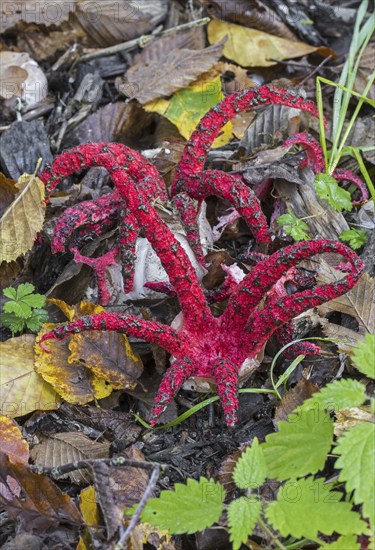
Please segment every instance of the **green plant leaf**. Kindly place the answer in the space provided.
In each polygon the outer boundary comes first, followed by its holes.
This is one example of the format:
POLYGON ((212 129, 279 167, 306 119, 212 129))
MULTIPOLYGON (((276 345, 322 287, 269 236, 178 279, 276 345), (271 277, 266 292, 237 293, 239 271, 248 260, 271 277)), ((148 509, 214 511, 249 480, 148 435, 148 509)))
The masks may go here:
POLYGON ((8 287, 3 290, 3 294, 8 298, 15 300, 17 295, 16 289, 15 289, 11 287, 8 287))
POLYGON ((340 501, 342 494, 336 491, 331 491, 324 478, 315 478, 311 476, 297 481, 290 481, 280 488, 277 495, 277 500, 268 505, 265 512, 267 520, 272 524, 273 528, 279 531, 283 537, 291 535, 296 538, 303 538, 316 539, 319 532, 326 535, 330 535, 334 532, 345 535, 361 534, 366 531, 366 524, 362 522, 359 514, 351 510, 351 503, 340 501))
POLYGON ((31 308, 25 303, 21 301, 9 301, 4 303, 3 309, 5 313, 12 313, 16 315, 16 316, 20 318, 25 319, 31 316, 31 312, 32 312, 31 308))
POLYGON ((282 225, 286 234, 291 236, 295 241, 309 240, 310 238, 308 234, 305 232, 309 230, 308 225, 302 220, 298 218, 292 213, 288 213, 278 217, 276 221, 281 227, 282 225))
POLYGON ((257 500, 244 497, 240 497, 230 503, 227 510, 228 518, 228 528, 231 542, 233 546, 233 550, 239 550, 242 544, 247 542, 248 537, 251 535, 260 514, 261 508, 261 502, 257 500))
POLYGON ((44 305, 46 301, 46 297, 43 295, 37 293, 28 296, 24 298, 24 302, 25 302, 30 306, 33 308, 42 308, 44 305))
POLYGON ((319 550, 360 550, 360 545, 357 541, 357 536, 353 535, 340 536, 335 542, 330 544, 326 544, 319 547, 319 550))
POLYGON ((349 242, 350 247, 355 250, 360 248, 368 241, 367 235, 365 230, 349 229, 341 233, 339 237, 341 241, 349 242))
POLYGON ((254 438, 252 445, 245 450, 237 462, 233 472, 233 480, 237 486, 242 489, 251 489, 256 488, 263 484, 267 476, 267 467, 263 453, 262 445, 260 446, 257 438, 254 438))
POLYGON ((338 183, 333 177, 328 174, 320 173, 315 176, 315 188, 318 196, 322 199, 327 200, 330 205, 339 212, 343 210, 351 211, 353 207, 350 194, 349 192, 339 187, 338 183))
POLYGON ((301 407, 297 410, 302 410, 315 409, 317 417, 320 411, 324 417, 324 411, 336 411, 359 406, 363 404, 366 399, 365 388, 362 383, 354 379, 340 379, 328 384, 318 392, 314 393, 311 398, 305 401, 301 407))
POLYGON ((25 327, 25 320, 21 318, 21 319, 13 313, 2 313, 0 316, 1 323, 7 328, 11 330, 12 334, 23 331, 25 327))
POLYGON ((225 493, 224 489, 222 485, 211 480, 201 477, 199 481, 189 478, 186 485, 176 483, 174 491, 165 490, 161 492, 159 498, 150 499, 142 513, 141 518, 143 522, 148 522, 163 529, 167 529, 172 534, 194 533, 209 527, 213 524, 218 521, 222 512, 225 493))
POLYGON ((370 378, 375 379, 375 334, 366 333, 364 342, 359 342, 357 347, 354 351, 352 355, 352 360, 355 365, 360 372, 364 374, 370 378))
POLYGON ((375 476, 374 446, 375 438, 375 425, 369 422, 365 422, 355 426, 346 432, 339 438, 337 446, 335 448, 335 453, 340 455, 335 464, 335 468, 341 469, 339 480, 346 482, 346 488, 347 492, 354 491, 353 500, 355 504, 363 504, 363 516, 370 519, 371 525, 375 527, 375 486, 374 482, 375 476))
POLYGON ((39 331, 43 324, 47 322, 48 322, 49 318, 48 312, 46 310, 42 309, 34 309, 32 312, 31 316, 27 319, 25 321, 27 328, 32 331, 35 332, 39 331))
POLYGON ((17 287, 16 298, 18 301, 28 295, 33 293, 35 289, 34 285, 30 283, 22 283, 17 287))
POLYGON ((293 413, 288 417, 288 422, 282 420, 278 424, 279 432, 267 435, 266 442, 262 447, 269 472, 268 477, 280 480, 300 477, 310 473, 314 473, 323 468, 328 453, 332 444, 333 430, 333 423, 327 415, 324 419, 317 417, 315 410, 303 410, 297 415, 293 413))

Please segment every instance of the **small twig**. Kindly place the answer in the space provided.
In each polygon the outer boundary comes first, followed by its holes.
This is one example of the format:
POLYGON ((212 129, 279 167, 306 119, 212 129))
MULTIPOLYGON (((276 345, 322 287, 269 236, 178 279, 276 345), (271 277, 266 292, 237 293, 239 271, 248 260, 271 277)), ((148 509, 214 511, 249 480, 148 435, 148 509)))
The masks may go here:
POLYGON ((40 474, 48 475, 54 478, 56 478, 79 469, 90 469, 97 464, 105 464, 110 467, 121 467, 125 466, 150 470, 154 470, 158 468, 167 468, 167 465, 151 462, 144 462, 130 459, 120 456, 109 459, 95 459, 78 461, 55 467, 50 468, 37 465, 31 465, 30 468, 33 472, 40 474))
POLYGON ((126 543, 135 527, 145 506, 147 502, 151 497, 153 493, 157 481, 159 477, 160 471, 159 464, 153 470, 151 475, 146 489, 137 507, 127 528, 121 535, 117 544, 115 545, 114 550, 121 550, 126 547, 126 543))
POLYGON ((276 546, 282 550, 286 550, 286 547, 281 543, 277 537, 269 528, 262 518, 258 517, 258 522, 264 531, 270 536, 271 540, 276 546))
POLYGON ((193 21, 162 31, 155 33, 156 34, 143 35, 135 39, 106 48, 101 49, 84 55, 79 58, 78 62, 84 62, 101 57, 109 56, 121 52, 128 51, 137 47, 144 47, 151 43, 156 38, 164 36, 168 36, 188 29, 206 25, 210 20, 210 18, 206 17, 201 19, 193 21))

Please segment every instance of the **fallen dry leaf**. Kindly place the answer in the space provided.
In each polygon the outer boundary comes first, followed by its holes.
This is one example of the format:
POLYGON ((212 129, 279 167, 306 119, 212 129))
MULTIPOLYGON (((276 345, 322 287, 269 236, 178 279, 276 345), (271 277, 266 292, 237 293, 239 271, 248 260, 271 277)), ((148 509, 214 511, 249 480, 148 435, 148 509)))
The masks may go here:
POLYGON ((101 519, 100 510, 96 500, 95 490, 93 486, 89 486, 82 490, 79 497, 79 507, 86 525, 91 528, 89 529, 85 528, 80 537, 76 550, 89 550, 92 546, 92 538, 90 533, 95 531, 96 528, 101 525, 101 519))
POLYGON ((334 433, 336 437, 341 437, 342 434, 349 429, 360 423, 366 422, 370 422, 375 423, 375 416, 371 409, 369 405, 360 407, 345 409, 339 411, 335 411, 336 421, 334 424, 334 433))
MULTIPOLYGON (((42 437, 39 443, 32 448, 30 455, 33 461, 36 465, 49 468, 58 467, 65 464, 82 460, 91 459, 108 458, 110 444, 93 441, 84 434, 77 432, 64 432, 62 433, 52 434, 49 438, 42 437)), ((90 477, 87 470, 75 470, 58 478, 63 479, 69 478, 76 483, 87 483, 90 477)))
POLYGON ((24 101, 25 105, 29 107, 38 103, 47 97, 48 93, 48 81, 43 71, 39 66, 36 61, 31 58, 28 53, 24 52, 0 51, 0 80, 1 84, 0 91, 0 97, 6 100, 13 100, 18 97, 24 101))
POLYGON ((169 96, 182 88, 186 87, 203 73, 211 69, 215 64, 221 55, 224 43, 223 41, 201 50, 176 49, 166 52, 158 59, 146 64, 137 64, 131 67, 125 74, 123 78, 117 78, 115 84, 118 90, 126 95, 130 87, 132 91, 132 98, 137 99, 142 105, 161 97, 169 96))
MULTIPOLYGON (((35 345, 35 370, 45 381, 49 383, 60 396, 69 403, 78 404, 85 404, 95 399, 100 399, 108 396, 112 391, 112 387, 103 380, 98 379, 87 369, 79 363, 67 364, 71 353, 69 347, 69 341, 66 340, 62 341, 52 340, 48 342, 49 353, 45 352, 39 345, 35 345)), ((38 335, 37 341, 46 332, 58 325, 54 324, 45 324, 38 335)))
POLYGON ((46 205, 44 201, 45 191, 44 184, 37 177, 30 175, 22 175, 16 184, 19 191, 14 200, 6 210, 3 215, 0 221, 0 263, 4 261, 9 262, 17 258, 31 249, 33 245, 38 232, 42 229, 43 225, 46 205))
MULTIPOLYGON (((92 468, 95 485, 95 489, 97 501, 100 505, 104 518, 107 529, 107 537, 111 538, 124 519, 124 510, 139 502, 147 486, 149 475, 147 470, 139 468, 131 468, 126 466, 117 468, 108 466, 103 463, 96 463, 92 468)), ((137 447, 132 446, 121 455, 133 460, 144 461, 144 455, 137 447)))
POLYGON ((251 67, 255 66, 268 67, 277 64, 278 60, 290 59, 303 56, 316 51, 316 48, 302 42, 288 40, 260 31, 252 29, 215 19, 208 24, 208 38, 211 45, 228 36, 228 39, 224 46, 223 54, 227 58, 232 60, 245 67, 251 67))
MULTIPOLYGON (((188 87, 182 89, 175 93, 170 100, 160 99, 149 102, 144 107, 146 111, 156 112, 164 116, 171 122, 176 125, 180 133, 185 139, 189 139, 199 121, 208 110, 224 97, 222 91, 222 87, 220 77, 214 69, 205 74, 188 87)), ((231 123, 227 123, 224 127, 220 136, 214 141, 213 148, 224 145, 230 141, 232 134, 231 123)))
POLYGON ((0 396, 0 404, 2 413, 13 418, 25 415, 36 410, 52 410, 57 408, 60 399, 52 387, 41 378, 34 370, 34 350, 35 336, 27 334, 0 343, 0 367, 1 373, 0 396))
POLYGON ((51 527, 55 527, 61 522, 81 525, 83 521, 80 513, 73 502, 70 496, 63 494, 57 486, 46 476, 35 474, 23 464, 11 462, 6 453, 0 452, 0 504, 7 512, 12 519, 22 519, 23 528, 27 530, 39 529, 43 531, 51 527))
POLYGON ((282 420, 287 421, 288 419, 288 415, 304 402, 307 399, 311 397, 313 393, 319 391, 319 387, 311 382, 311 381, 303 377, 295 386, 284 395, 280 403, 276 409, 275 414, 275 421, 278 422, 282 420))
POLYGON ((19 462, 24 464, 28 464, 29 454, 29 447, 27 441, 23 438, 21 430, 18 426, 10 417, 6 416, 0 415, 0 447, 2 452, 6 454, 12 462, 19 462))
POLYGON ((75 9, 76 0, 69 2, 62 0, 56 0, 52 3, 48 0, 23 0, 23 3, 11 2, 2 2, 0 8, 1 12, 0 23, 0 34, 6 30, 11 28, 20 22, 31 23, 49 26, 54 25, 58 26, 69 18, 69 13, 75 9))

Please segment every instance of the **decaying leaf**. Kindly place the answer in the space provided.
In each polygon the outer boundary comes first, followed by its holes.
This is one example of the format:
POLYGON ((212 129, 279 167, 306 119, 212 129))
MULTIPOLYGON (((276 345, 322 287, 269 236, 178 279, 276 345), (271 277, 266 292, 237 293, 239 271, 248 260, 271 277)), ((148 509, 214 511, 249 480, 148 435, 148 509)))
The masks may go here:
MULTIPOLYGON (((95 399, 100 399, 108 396, 112 391, 112 387, 103 380, 98 379, 87 369, 79 363, 68 364, 68 360, 71 354, 68 341, 54 341, 49 342, 49 349, 51 353, 45 352, 39 345, 35 345, 35 370, 45 381, 49 383, 60 396, 69 403, 80 404, 85 404, 95 399)), ((38 339, 48 330, 52 329, 56 325, 52 324, 46 324, 38 335, 38 339)))
POLYGON ((11 418, 7 416, 0 415, 0 447, 3 453, 7 455, 12 462, 20 462, 24 464, 28 464, 29 454, 29 449, 27 441, 23 437, 20 429, 16 423, 11 418))
POLYGON ((215 45, 200 50, 176 49, 166 52, 158 59, 146 64, 137 64, 133 66, 125 73, 124 77, 116 80, 116 86, 119 91, 127 95, 127 90, 131 87, 133 97, 143 104, 161 97, 169 96, 178 90, 187 86, 194 81, 203 73, 211 69, 215 64, 221 55, 223 47, 223 40, 215 45))
MULTIPOLYGON (((355 317, 358 323, 358 330, 361 335, 367 332, 371 333, 375 333, 375 280, 371 278, 368 274, 364 274, 361 278, 359 283, 351 290, 342 296, 319 306, 318 310, 321 315, 336 311, 355 317)), ((334 269, 326 261, 320 261, 317 267, 319 283, 338 280, 342 277, 342 273, 338 270, 334 269)))
POLYGON ((56 526, 61 522, 68 523, 79 526, 83 523, 81 515, 69 495, 64 495, 56 485, 46 476, 33 473, 24 464, 11 462, 5 453, 0 452, 0 506, 5 508, 12 519, 22 519, 24 529, 28 530, 37 529, 44 530, 56 526))
POLYGON ((31 249, 33 245, 38 232, 42 229, 44 220, 45 208, 44 196, 45 188, 42 182, 36 176, 24 175, 18 179, 17 186, 19 192, 13 201, 4 213, 0 221, 0 263, 4 261, 10 262, 31 249))
MULTIPOLYGON (((53 434, 48 438, 44 437, 40 438, 40 442, 32 448, 30 455, 35 464, 41 466, 49 468, 61 466, 61 465, 82 460, 91 459, 108 458, 109 454, 109 443, 100 443, 92 440, 82 433, 76 432, 65 432, 61 433, 53 434)), ((90 476, 87 470, 76 470, 59 478, 63 479, 69 478, 76 483, 83 483, 88 482, 90 476)))
POLYGON ((278 60, 290 59, 303 56, 316 51, 316 48, 302 42, 288 40, 260 31, 246 28, 242 26, 215 19, 208 24, 208 39, 211 44, 215 43, 227 36, 228 39, 224 46, 224 56, 229 59, 235 61, 244 67, 260 66, 265 67, 276 65, 278 60))
POLYGON ((40 102, 47 97, 48 91, 48 84, 47 79, 44 73, 37 63, 25 52, 0 51, 0 97, 6 100, 12 100, 18 97, 24 101, 27 106, 31 106, 40 102))
MULTIPOLYGON (((99 503, 104 516, 108 538, 112 537, 115 532, 124 519, 124 510, 139 502, 147 486, 149 475, 145 469, 127 467, 119 468, 112 468, 103 463, 98 463, 93 466, 93 475, 95 483, 95 489, 97 501, 99 503)), ((140 461, 144 461, 144 455, 137 447, 133 446, 122 455, 127 458, 140 461)))
POLYGON ((334 433, 336 437, 340 437, 344 432, 358 424, 365 422, 370 422, 375 423, 375 415, 371 410, 371 406, 362 406, 353 408, 340 410, 335 412, 336 420, 334 424, 334 433))
POLYGON ((57 0, 52 3, 47 0, 23 0, 22 4, 18 2, 2 2, 0 10, 1 15, 0 20, 0 34, 6 30, 11 28, 20 22, 39 24, 49 26, 54 25, 58 26, 69 18, 69 13, 75 9, 76 0, 69 2, 62 0, 57 0))
POLYGON ((130 541, 132 550, 143 550, 146 546, 150 545, 157 550, 175 550, 175 545, 171 541, 171 536, 167 530, 163 530, 151 525, 150 523, 142 523, 138 524, 131 534, 130 541))
POLYGON ((311 381, 303 377, 295 386, 284 395, 282 399, 275 412, 275 422, 282 420, 288 421, 288 415, 304 402, 304 401, 312 396, 312 394, 318 391, 319 387, 311 382, 311 381))
POLYGON ((0 396, 0 403, 2 414, 7 415, 13 418, 25 415, 36 410, 51 410, 56 409, 60 400, 58 396, 51 386, 42 379, 34 370, 34 350, 35 336, 27 334, 0 343, 0 367, 1 373, 0 396))
POLYGON ((89 529, 85 528, 80 537, 76 550, 90 550, 92 543, 91 536, 91 532, 95 532, 95 528, 101 524, 100 510, 96 500, 95 490, 92 485, 87 487, 80 492, 79 503, 79 507, 86 525, 91 528, 89 529))
MULTIPOLYGON (((214 69, 205 74, 188 87, 182 89, 175 93, 170 100, 160 99, 149 102, 143 107, 148 111, 156 112, 164 116, 171 122, 176 125, 180 133, 185 139, 189 139, 199 121, 206 112, 219 101, 223 98, 222 87, 220 77, 214 69)), ((224 145, 230 141, 232 133, 231 128, 231 123, 227 123, 224 127, 221 134, 215 141, 212 147, 218 147, 224 145)))

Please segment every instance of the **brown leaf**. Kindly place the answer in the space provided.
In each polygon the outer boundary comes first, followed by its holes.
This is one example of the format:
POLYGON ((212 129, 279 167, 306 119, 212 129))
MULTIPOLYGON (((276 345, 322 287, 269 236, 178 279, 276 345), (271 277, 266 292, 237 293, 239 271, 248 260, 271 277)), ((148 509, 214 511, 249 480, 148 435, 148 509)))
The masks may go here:
POLYGON ((16 423, 9 417, 0 415, 0 446, 2 451, 14 462, 19 462, 24 464, 28 464, 29 454, 29 449, 27 441, 23 437, 20 429, 16 423))
MULTIPOLYGON (((364 274, 357 285, 351 290, 345 294, 318 307, 318 312, 322 315, 336 311, 355 317, 359 325, 359 333, 363 335, 366 332, 375 333, 375 280, 371 278, 368 274, 364 274)), ((326 262, 322 260, 319 263, 317 268, 318 274, 317 282, 322 283, 332 281, 336 281, 342 278, 342 273, 338 270, 334 269, 326 262)))
MULTIPOLYGON (((41 466, 49 468, 57 467, 65 464, 82 460, 91 459, 108 458, 110 444, 93 441, 83 434, 78 432, 64 432, 55 434, 48 438, 42 437, 40 443, 34 446, 31 451, 30 455, 35 464, 41 466)), ((90 477, 87 470, 76 470, 60 477, 57 479, 63 479, 70 478, 73 482, 78 483, 88 482, 90 477)))
POLYGON ((349 328, 344 327, 328 321, 328 320, 320 316, 320 322, 325 337, 330 338, 337 340, 336 345, 340 353, 344 353, 348 354, 358 347, 358 343, 363 340, 363 335, 349 328))
POLYGON ((262 31, 284 38, 292 40, 297 40, 297 38, 277 14, 264 3, 257 0, 247 1, 249 0, 242 0, 234 2, 229 2, 226 0, 216 0, 213 2, 210 0, 200 0, 210 16, 250 28, 262 31))
MULTIPOLYGON (((97 499, 103 513, 107 529, 107 537, 111 538, 123 520, 124 516, 124 510, 139 502, 147 486, 149 475, 145 469, 125 467, 115 468, 111 468, 101 462, 93 466, 93 474, 97 499)), ((134 460, 144 461, 144 455, 137 447, 133 446, 121 455, 134 460)))
POLYGON ((5 453, 0 452, 0 506, 5 508, 12 519, 22 519, 24 527, 29 530, 34 529, 45 530, 62 522, 66 522, 76 525, 81 525, 83 521, 80 513, 69 496, 63 494, 60 490, 48 477, 31 472, 25 465, 11 462, 5 453))
POLYGON ((299 406, 315 392, 319 391, 319 387, 311 382, 311 381, 303 377, 294 387, 285 394, 277 408, 275 412, 275 421, 278 422, 282 420, 288 421, 288 415, 299 406))
POLYGON ((4 174, 0 173, 0 219, 6 210, 10 205, 13 201, 18 191, 15 185, 16 181, 12 179, 7 178, 4 174))
POLYGON ((156 61, 172 50, 186 49, 193 50, 201 50, 205 47, 206 41, 204 28, 201 26, 182 32, 180 32, 158 38, 145 47, 138 53, 133 56, 133 64, 145 64, 147 65, 154 61, 156 61))
POLYGON ((132 88, 132 98, 137 99, 142 105, 157 98, 169 96, 178 90, 187 86, 196 79, 203 73, 211 69, 215 64, 221 55, 224 43, 222 41, 202 50, 176 49, 164 53, 160 58, 150 62, 149 64, 138 64, 130 68, 125 74, 122 81, 117 78, 116 83, 117 89, 125 95, 130 83, 132 88))
POLYGON ((38 25, 44 25, 48 26, 55 25, 57 26, 69 18, 69 13, 75 9, 75 0, 68 2, 64 0, 57 0, 52 3, 47 0, 23 0, 23 3, 11 2, 1 2, 0 15, 0 34, 6 30, 11 28, 20 22, 31 23, 38 25))

